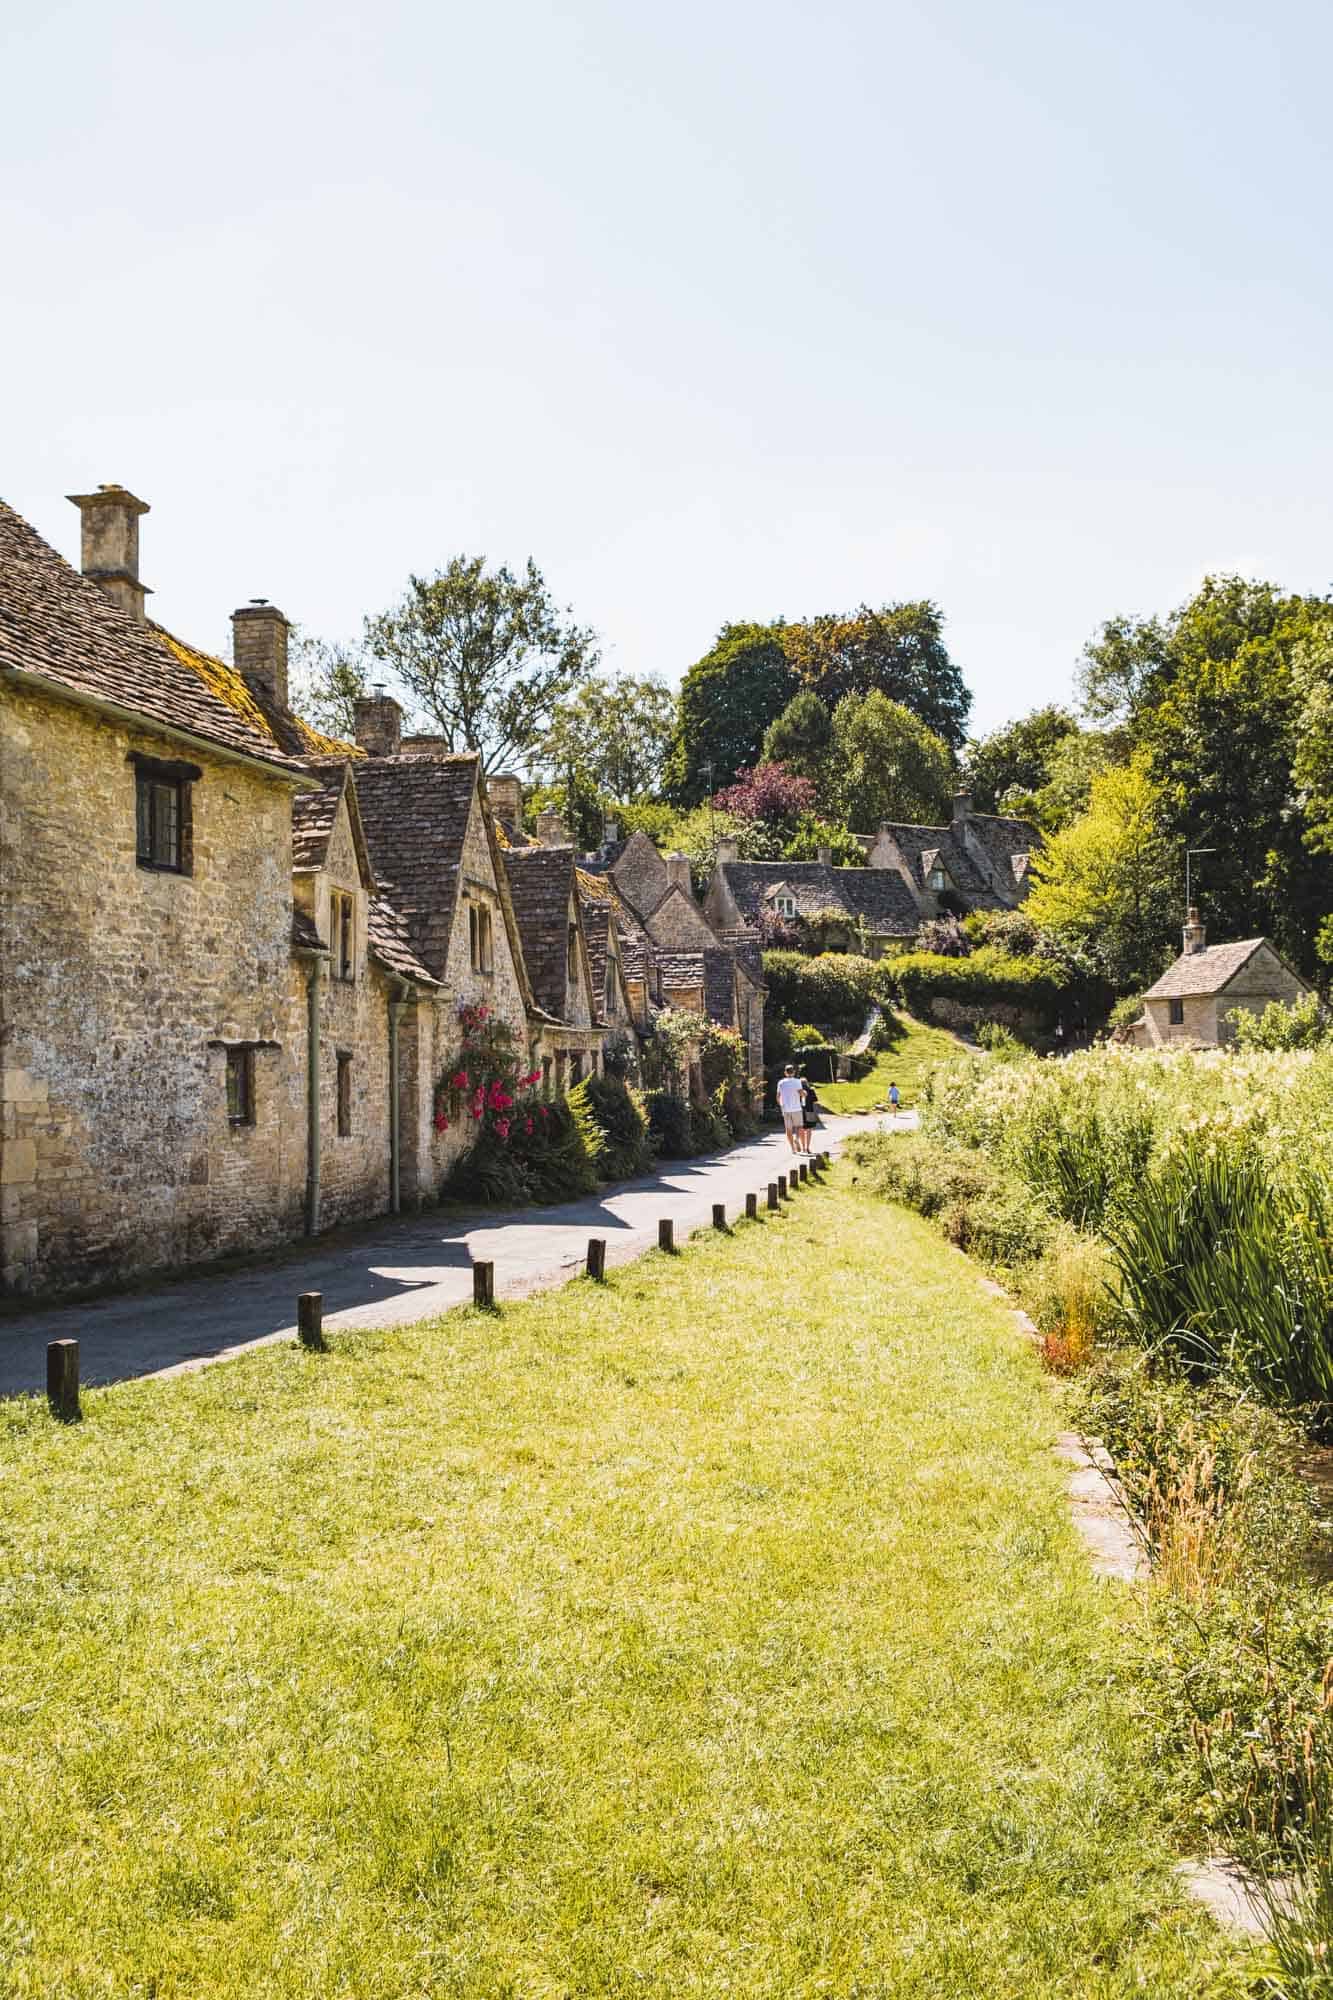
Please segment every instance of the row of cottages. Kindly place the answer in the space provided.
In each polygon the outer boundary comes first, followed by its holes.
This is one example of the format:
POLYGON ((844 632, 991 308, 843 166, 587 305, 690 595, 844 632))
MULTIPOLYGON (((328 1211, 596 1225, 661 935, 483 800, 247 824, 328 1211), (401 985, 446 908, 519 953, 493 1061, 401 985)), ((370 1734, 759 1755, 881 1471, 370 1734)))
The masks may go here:
POLYGON ((771 924, 819 920, 827 934, 843 924, 834 941, 874 957, 910 943, 922 922, 942 914, 1017 908, 1027 891, 1029 859, 1038 839, 1036 829, 1023 820, 974 812, 970 793, 955 794, 950 825, 942 827, 884 823, 874 835, 857 836, 865 854, 865 867, 834 867, 831 848, 821 848, 814 862, 739 860, 735 841, 719 841, 718 861, 704 903, 705 914, 718 933, 731 941, 763 937, 771 924))
MULTIPOLYGON (((234 665, 188 647, 147 616, 138 555, 143 502, 116 486, 72 497, 81 514, 82 572, 75 571, 20 516, 0 503, 0 1292, 37 1291, 188 1264, 430 1200, 470 1139, 470 1121, 450 1093, 464 1005, 486 1003, 555 1092, 602 1066, 606 1039, 649 1027, 663 972, 611 881, 578 865, 566 841, 536 855, 490 803, 476 755, 451 755, 432 739, 402 738, 398 704, 377 696, 359 705, 355 745, 319 736, 289 708, 286 619, 262 599, 233 614, 234 665)), ((514 780, 491 783, 514 806, 514 780)))

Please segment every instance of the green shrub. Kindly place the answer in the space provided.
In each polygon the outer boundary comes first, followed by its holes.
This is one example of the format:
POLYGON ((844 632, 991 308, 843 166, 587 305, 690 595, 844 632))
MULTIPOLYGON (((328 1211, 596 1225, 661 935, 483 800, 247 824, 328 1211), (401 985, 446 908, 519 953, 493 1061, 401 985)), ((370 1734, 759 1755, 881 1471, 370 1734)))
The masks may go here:
POLYGON ((941 1147, 916 1135, 871 1134, 852 1136, 847 1145, 848 1156, 864 1171, 874 1191, 938 1221, 949 1240, 984 1261, 1008 1268, 1024 1264, 1039 1256, 1052 1232, 1051 1219, 1014 1179, 1004 1175, 979 1153, 941 1147))
POLYGON ((1095 1340, 1107 1331, 1114 1318, 1113 1265, 1104 1243, 1097 1237, 1081 1233, 1066 1223, 1059 1223, 1051 1233, 1041 1255, 1024 1270, 1019 1285, 1019 1298, 1041 1333, 1073 1338, 1082 1352, 1089 1353, 1095 1340))
POLYGON ((1236 1047, 1248 1051, 1278 1052, 1323 1047, 1333 1040, 1333 1021, 1313 991, 1289 1006, 1274 1000, 1259 1015, 1245 1008, 1230 1011, 1224 1019, 1232 1028, 1236 1047))
POLYGON ((649 1170, 652 1158, 646 1119, 634 1095, 623 1081, 609 1076, 589 1076, 570 1093, 569 1104, 597 1179, 604 1181, 630 1179, 649 1170))
POLYGON ((689 1104, 689 1124, 691 1151, 694 1155, 708 1154, 724 1150, 732 1144, 732 1134, 719 1100, 717 1096, 703 1102, 689 1104))
POLYGON ((810 1047, 823 1048, 827 1046, 822 1031, 812 1024, 802 1023, 793 1023, 790 1027, 790 1044, 793 1051, 800 1051, 810 1047))
POLYGON ((834 1032, 853 1035, 859 1032, 869 1011, 881 998, 884 985, 883 964, 851 953, 826 953, 812 959, 794 951, 768 951, 763 954, 764 976, 769 989, 766 1007, 789 1022, 814 1023, 834 1032))
POLYGON ((596 1190, 596 1176, 578 1121, 568 1101, 545 1102, 523 1098, 515 1105, 508 1135, 502 1137, 486 1125, 474 1146, 456 1163, 442 1191, 450 1198, 511 1206, 562 1202, 596 1190))
POLYGON ((1116 1000, 1110 1010, 1107 1021, 1108 1028, 1114 1033, 1123 1033, 1132 1027, 1144 1014, 1144 1003, 1142 995, 1129 995, 1116 1000))
POLYGON ((663 1089, 645 1091, 643 1102, 648 1124, 650 1147, 655 1155, 670 1158, 691 1158, 697 1150, 694 1143, 689 1101, 677 1093, 663 1089))
POLYGON ((991 1055, 1003 1061, 1027 1060, 1034 1052, 1012 1030, 997 1022, 983 1022, 978 1027, 976 1037, 978 1044, 991 1055))
POLYGON ((1045 1022, 1054 1021, 1070 978, 1066 969, 1050 959, 1013 956, 994 946, 984 945, 963 958, 914 951, 884 962, 884 973, 899 1001, 911 1012, 928 1019, 931 1000, 946 999, 971 1008, 983 1009, 1003 1006, 1032 1013, 1045 1022))

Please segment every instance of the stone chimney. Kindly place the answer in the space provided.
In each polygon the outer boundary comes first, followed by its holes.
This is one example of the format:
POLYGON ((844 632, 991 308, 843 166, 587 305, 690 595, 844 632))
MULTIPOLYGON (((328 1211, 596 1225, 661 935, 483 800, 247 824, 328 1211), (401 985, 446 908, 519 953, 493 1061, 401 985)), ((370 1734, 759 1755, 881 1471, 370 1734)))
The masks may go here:
POLYGON ((570 834, 563 816, 556 810, 549 808, 539 814, 536 827, 536 834, 540 845, 550 848, 572 845, 570 834))
POLYGON ((668 876, 671 882, 683 890, 687 897, 693 897, 690 859, 685 855, 678 851, 665 857, 665 864, 668 876))
POLYGON ((737 838, 732 835, 719 839, 717 846, 717 861, 718 865, 736 863, 739 859, 739 844, 737 838))
POLYGON ((272 700, 285 709, 288 705, 288 644, 289 624, 280 610, 265 599, 257 598, 232 613, 234 665, 243 675, 261 683, 272 700))
POLYGON ((817 862, 830 868, 833 864, 833 851, 831 845, 818 845, 816 857, 817 862))
POLYGON ((382 685, 377 685, 370 696, 358 698, 354 704, 354 724, 356 744, 371 757, 391 757, 401 754, 402 710, 397 700, 388 694, 382 685))
POLYGON ((973 798, 970 790, 960 790, 953 795, 952 808, 952 825, 959 826, 969 820, 972 814, 973 798))
POLYGON ((112 603, 140 622, 145 622, 145 596, 152 593, 139 580, 139 517, 150 510, 148 505, 117 484, 101 485, 95 493, 66 496, 79 508, 81 517, 81 573, 95 581, 112 603))
POLYGON ((1197 907, 1191 907, 1187 912, 1187 921, 1183 928, 1183 947, 1185 955, 1192 955, 1203 952, 1206 947, 1206 927, 1202 922, 1197 907))
POLYGON ((494 817, 513 829, 521 827, 523 795, 522 782, 516 775, 505 773, 488 776, 486 780, 486 796, 494 817))
POLYGON ((609 846, 616 844, 619 838, 619 828, 617 820, 612 819, 604 821, 603 836, 603 846, 609 846))

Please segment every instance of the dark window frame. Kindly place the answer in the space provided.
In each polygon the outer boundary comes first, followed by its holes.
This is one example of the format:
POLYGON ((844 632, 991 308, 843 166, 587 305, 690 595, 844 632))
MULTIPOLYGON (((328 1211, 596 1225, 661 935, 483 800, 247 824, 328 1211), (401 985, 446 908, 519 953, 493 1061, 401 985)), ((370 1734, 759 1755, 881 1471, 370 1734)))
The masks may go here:
POLYGON ((568 981, 571 986, 577 986, 579 978, 578 926, 571 922, 567 929, 567 973, 568 981))
POLYGON ((336 976, 342 983, 354 983, 357 975, 356 952, 355 897, 351 893, 335 889, 331 893, 331 955, 337 970, 336 976))
POLYGON ((252 1128, 256 1122, 256 1109, 254 1045, 230 1045, 225 1052, 226 1063, 225 1084, 228 1124, 233 1129, 252 1128))
POLYGON ((352 1123, 352 1081, 353 1055, 350 1051, 338 1050, 336 1057, 336 1126, 338 1138, 349 1138, 353 1136, 352 1123))
POLYGON ((138 752, 130 752, 127 760, 135 770, 135 839, 136 865, 147 872, 192 874, 192 786, 203 776, 199 766, 152 757, 138 752))
POLYGON ((1183 998, 1171 997, 1168 1003, 1169 1014, 1168 1012, 1169 1026, 1183 1026, 1185 1017, 1183 998))

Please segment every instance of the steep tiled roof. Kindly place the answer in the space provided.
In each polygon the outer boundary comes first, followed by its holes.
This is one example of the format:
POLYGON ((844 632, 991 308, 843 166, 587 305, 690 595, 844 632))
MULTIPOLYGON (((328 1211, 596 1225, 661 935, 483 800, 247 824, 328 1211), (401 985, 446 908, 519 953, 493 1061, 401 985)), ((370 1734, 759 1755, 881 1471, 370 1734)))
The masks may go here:
POLYGON ((664 990, 692 987, 703 987, 705 978, 705 953, 700 950, 692 952, 662 953, 658 955, 658 965, 664 990))
POLYGON ((369 904, 368 921, 368 935, 370 950, 379 963, 391 972, 422 985, 436 986, 440 983, 427 971, 413 950, 405 921, 389 903, 380 897, 372 897, 369 904))
POLYGON ((252 704, 233 704, 207 682, 156 626, 138 621, 109 601, 97 584, 68 565, 21 516, 0 501, 0 670, 29 671, 73 695, 102 701, 230 751, 281 768, 294 768, 252 704))
POLYGON ((773 907, 768 900, 771 891, 784 886, 795 900, 798 914, 808 918, 828 909, 843 910, 851 920, 861 916, 880 935, 912 936, 918 927, 919 915, 915 900, 895 869, 837 868, 822 862, 723 862, 718 868, 744 922, 755 927, 761 914, 773 907))
POLYGON ((244 676, 233 666, 187 644, 150 620, 147 629, 175 658, 197 675, 207 688, 284 754, 297 758, 359 758, 366 754, 356 746, 324 735, 273 699, 263 682, 252 676, 244 676))
MULTIPOLYGON (((999 902, 980 868, 955 837, 951 827, 931 827, 892 822, 881 829, 891 835, 901 851, 919 890, 925 890, 930 871, 937 861, 943 866, 953 887, 965 897, 968 903, 983 907, 998 906, 999 902)), ((868 871, 875 874, 893 872, 877 869, 868 871)))
POLYGON ((302 910, 294 909, 292 920, 292 944, 294 949, 304 952, 327 952, 328 947, 320 937, 316 926, 312 918, 302 910))
POLYGON ((477 780, 478 758, 472 753, 438 757, 366 758, 356 762, 354 781, 374 875, 385 900, 398 912, 414 954, 435 978, 444 978, 457 898, 462 851, 477 780))
POLYGON ((503 859, 531 986, 540 1006, 559 1020, 566 1011, 569 906, 575 880, 573 848, 538 846, 508 850, 503 859))
POLYGON ((297 795, 293 802, 293 868, 297 872, 321 868, 324 864, 341 794, 341 785, 329 782, 317 789, 297 795))
POLYGON ((1221 991, 1267 940, 1261 937, 1212 946, 1198 952, 1183 954, 1149 990, 1145 998, 1170 998, 1211 995, 1221 991))

